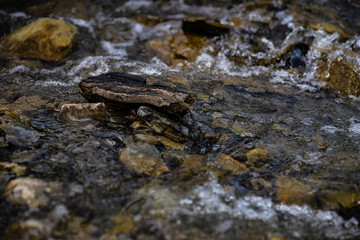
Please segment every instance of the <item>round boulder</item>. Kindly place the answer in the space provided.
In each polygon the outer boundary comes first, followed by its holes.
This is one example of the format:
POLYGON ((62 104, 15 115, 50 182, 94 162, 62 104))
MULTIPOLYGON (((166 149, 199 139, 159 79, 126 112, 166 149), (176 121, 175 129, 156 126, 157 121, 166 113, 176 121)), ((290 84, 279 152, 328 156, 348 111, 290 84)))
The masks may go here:
POLYGON ((57 61, 62 59, 69 54, 74 44, 75 36, 77 32, 77 28, 73 25, 60 20, 48 18, 42 18, 15 31, 9 35, 3 38, 1 42, 7 52, 12 56, 29 57, 38 58, 49 61, 57 61))

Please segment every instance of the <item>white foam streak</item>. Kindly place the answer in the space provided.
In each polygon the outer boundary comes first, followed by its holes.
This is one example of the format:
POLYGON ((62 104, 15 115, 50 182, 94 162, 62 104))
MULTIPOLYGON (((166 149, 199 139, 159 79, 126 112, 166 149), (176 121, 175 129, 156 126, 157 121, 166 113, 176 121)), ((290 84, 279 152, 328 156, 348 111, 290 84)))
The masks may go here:
MULTIPOLYGON (((274 204, 271 199, 255 196, 245 196, 237 199, 232 191, 225 191, 223 187, 214 179, 205 183, 201 186, 194 187, 188 198, 185 198, 180 201, 184 213, 191 215, 226 214, 236 218, 268 222, 279 222, 278 215, 284 215, 291 216, 292 221, 287 224, 301 224, 305 226, 310 225, 314 228, 323 231, 326 236, 335 236, 335 238, 343 236, 359 236, 360 232, 357 226, 358 222, 353 218, 347 221, 341 218, 336 212, 330 211, 315 210, 306 205, 300 206, 296 205, 274 204)), ((301 233, 295 232, 294 236, 301 233)))

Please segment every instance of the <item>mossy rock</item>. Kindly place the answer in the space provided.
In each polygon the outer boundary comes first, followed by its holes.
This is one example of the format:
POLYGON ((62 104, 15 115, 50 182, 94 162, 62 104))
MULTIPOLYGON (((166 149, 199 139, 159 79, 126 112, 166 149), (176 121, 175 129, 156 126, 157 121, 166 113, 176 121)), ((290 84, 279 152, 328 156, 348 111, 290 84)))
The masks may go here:
POLYGON ((319 68, 320 74, 320 79, 328 83, 327 85, 329 88, 339 92, 342 94, 349 95, 360 96, 360 75, 356 70, 347 60, 343 59, 335 59, 330 65, 328 71, 326 71, 327 61, 325 61, 323 66, 319 68))
POLYGON ((2 39, 1 44, 5 47, 5 51, 11 56, 37 58, 49 61, 57 61, 62 59, 70 53, 74 44, 76 34, 78 30, 75 26, 60 20, 48 18, 42 18, 15 31, 2 39))

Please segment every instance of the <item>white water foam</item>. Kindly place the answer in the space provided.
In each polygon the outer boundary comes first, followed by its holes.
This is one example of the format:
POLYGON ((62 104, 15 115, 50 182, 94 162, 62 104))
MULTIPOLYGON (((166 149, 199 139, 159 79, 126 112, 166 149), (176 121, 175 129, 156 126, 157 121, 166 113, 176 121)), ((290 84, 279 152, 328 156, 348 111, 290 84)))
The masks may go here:
POLYGON ((327 126, 323 126, 319 129, 321 130, 331 134, 334 134, 338 132, 342 132, 343 130, 331 125, 325 125, 327 126))
POLYGON ((18 65, 20 66, 17 66, 9 70, 9 73, 25 73, 30 71, 31 70, 27 67, 23 65, 18 65))
MULTIPOLYGON (((346 221, 335 212, 331 211, 315 210, 306 205, 300 206, 296 205, 274 204, 271 199, 255 196, 248 196, 236 198, 233 192, 229 191, 225 191, 223 187, 214 179, 205 183, 201 186, 195 186, 188 198, 181 199, 180 204, 185 210, 186 214, 192 215, 225 214, 241 219, 263 221, 266 225, 270 222, 275 223, 279 221, 278 215, 285 215, 292 220, 287 223, 293 228, 300 228, 311 225, 314 231, 321 231, 328 237, 332 239, 344 239, 345 237, 353 237, 360 236, 360 231, 357 225, 358 223, 356 219, 352 218, 346 221)), ((301 237, 301 233, 294 231, 294 237, 301 237)))
POLYGON ((127 53, 125 47, 133 45, 132 44, 132 42, 123 43, 119 43, 117 44, 113 43, 104 40, 100 42, 100 43, 102 47, 109 55, 116 56, 126 57, 127 55, 127 53))

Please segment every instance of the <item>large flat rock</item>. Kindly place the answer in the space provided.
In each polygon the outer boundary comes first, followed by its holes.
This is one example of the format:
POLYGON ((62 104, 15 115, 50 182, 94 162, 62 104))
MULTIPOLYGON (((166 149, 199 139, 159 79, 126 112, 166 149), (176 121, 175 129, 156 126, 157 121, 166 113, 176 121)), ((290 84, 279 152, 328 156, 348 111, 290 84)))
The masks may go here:
POLYGON ((80 82, 79 86, 81 94, 90 102, 104 102, 109 107, 115 109, 126 109, 137 108, 145 105, 171 115, 175 115, 180 116, 186 114, 194 100, 193 96, 187 93, 181 92, 168 87, 149 85, 146 84, 146 78, 136 75, 120 72, 113 72, 102 75, 88 78, 80 82))

